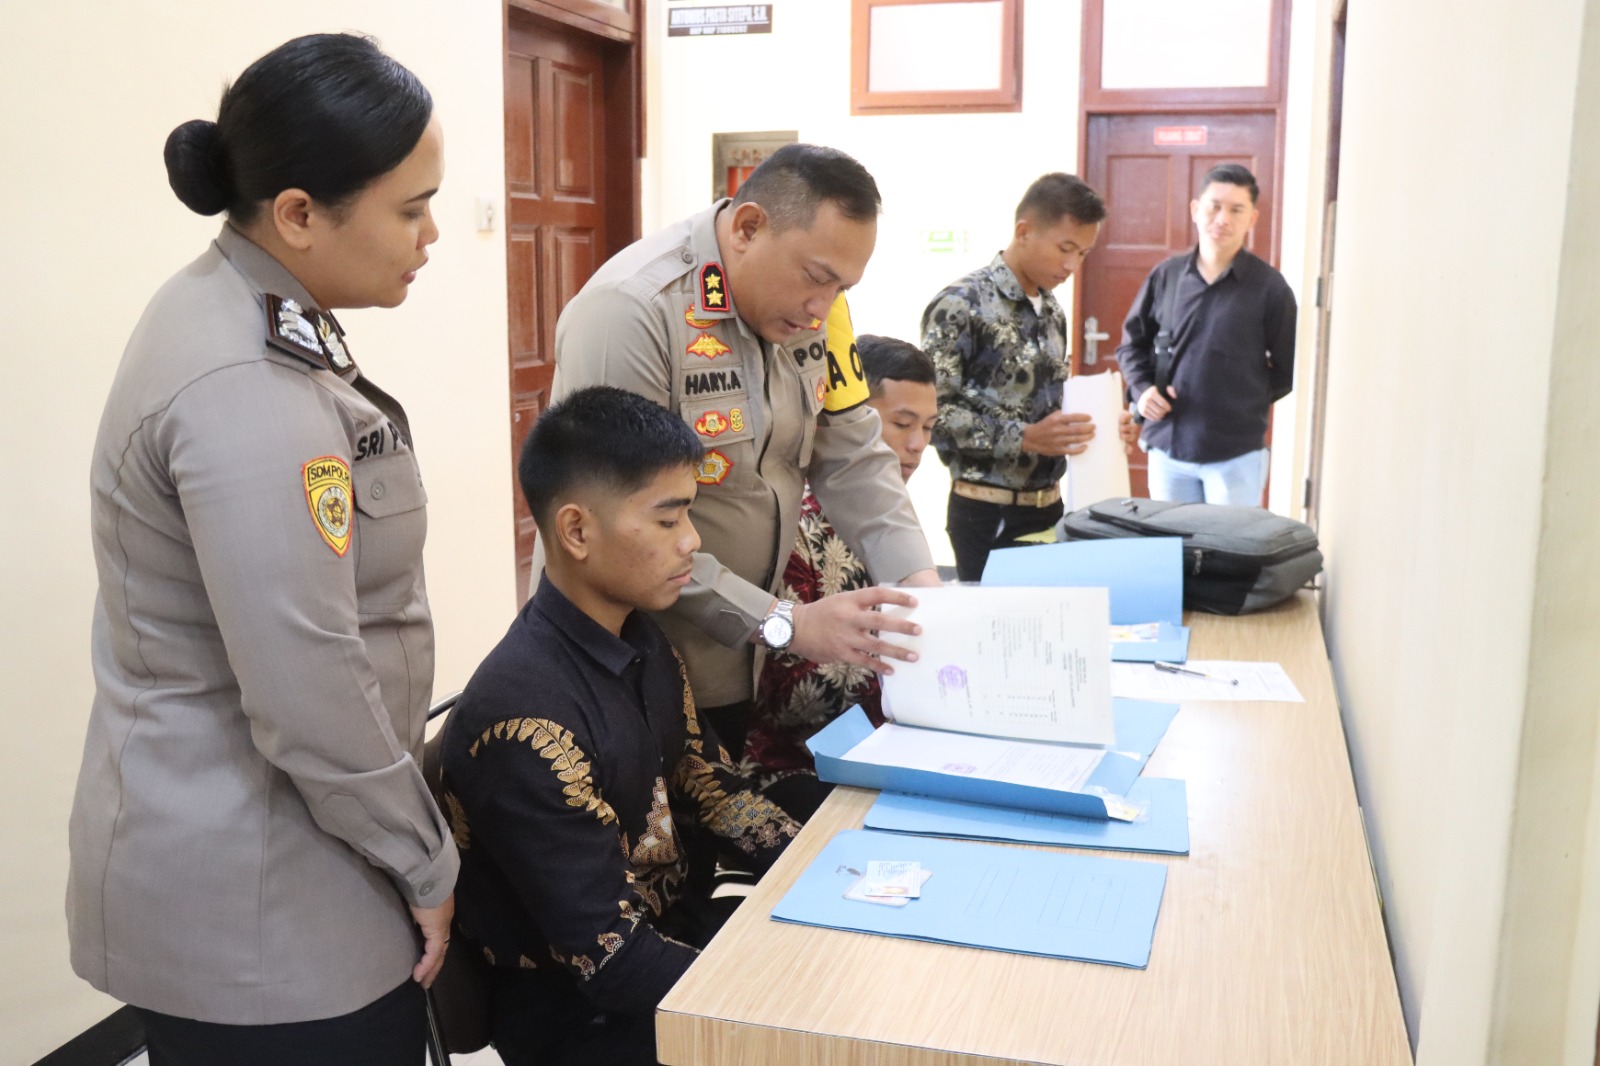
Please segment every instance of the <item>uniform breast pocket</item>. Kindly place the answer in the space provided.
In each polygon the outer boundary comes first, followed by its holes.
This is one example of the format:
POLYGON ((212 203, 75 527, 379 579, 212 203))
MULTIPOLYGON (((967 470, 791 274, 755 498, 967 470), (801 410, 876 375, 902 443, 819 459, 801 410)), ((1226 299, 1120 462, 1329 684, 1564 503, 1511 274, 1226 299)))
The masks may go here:
POLYGON ((360 460, 351 466, 357 525, 354 539, 356 580, 360 611, 364 614, 402 609, 415 597, 426 533, 426 495, 412 453, 406 451, 360 460))
POLYGON ((726 492, 763 492, 755 469, 754 420, 747 395, 740 393, 709 399, 685 401, 680 405, 681 418, 696 432, 707 453, 695 471, 696 481, 704 488, 715 486, 726 492))

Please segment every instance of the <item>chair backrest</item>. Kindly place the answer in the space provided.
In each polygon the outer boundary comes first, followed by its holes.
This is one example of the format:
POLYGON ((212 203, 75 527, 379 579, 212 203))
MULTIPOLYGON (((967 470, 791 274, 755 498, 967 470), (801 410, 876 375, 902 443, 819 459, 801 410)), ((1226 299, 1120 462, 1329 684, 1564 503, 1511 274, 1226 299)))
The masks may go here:
MULTIPOLYGON (((466 1054, 485 1048, 490 1042, 489 1019, 490 972, 487 964, 470 944, 461 938, 459 928, 452 933, 453 942, 431 991, 436 1017, 447 1050, 453 1054, 466 1054)), ((429 720, 446 719, 424 745, 422 772, 440 810, 448 811, 443 798, 442 775, 442 748, 448 714, 460 696, 459 691, 439 700, 429 711, 429 720)))

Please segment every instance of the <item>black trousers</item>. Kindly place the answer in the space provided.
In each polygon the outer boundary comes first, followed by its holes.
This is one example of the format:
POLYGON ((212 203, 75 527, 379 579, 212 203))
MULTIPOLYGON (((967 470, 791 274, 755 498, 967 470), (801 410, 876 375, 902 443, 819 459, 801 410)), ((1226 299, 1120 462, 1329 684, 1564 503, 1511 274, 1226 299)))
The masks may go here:
POLYGON ((1017 545, 1021 537, 1052 528, 1065 512, 1060 500, 1045 507, 995 504, 959 496, 952 491, 948 500, 946 529, 955 555, 958 579, 962 581, 979 581, 990 551, 1017 545))
POLYGON ((494 1049, 507 1066, 656 1066, 654 1012, 635 1014, 607 1014, 596 1010, 564 972, 533 970, 519 972, 499 971, 494 975, 490 999, 490 1025, 494 1049))
MULTIPOLYGON (((584 995, 576 979, 565 969, 514 970, 496 967, 491 980, 490 1027, 494 1048, 506 1066, 656 1066, 654 1011, 627 1013, 601 1011, 584 995)), ((735 908, 739 900, 712 900, 696 890, 679 899, 655 925, 663 934, 701 949, 709 943, 735 908)))
POLYGON ((426 1034, 425 1000, 421 986, 408 978, 402 985, 367 1006, 341 1016, 311 1021, 268 1025, 233 1025, 203 1022, 136 1008, 145 1026, 150 1066, 422 1066, 425 1060, 426 1034))

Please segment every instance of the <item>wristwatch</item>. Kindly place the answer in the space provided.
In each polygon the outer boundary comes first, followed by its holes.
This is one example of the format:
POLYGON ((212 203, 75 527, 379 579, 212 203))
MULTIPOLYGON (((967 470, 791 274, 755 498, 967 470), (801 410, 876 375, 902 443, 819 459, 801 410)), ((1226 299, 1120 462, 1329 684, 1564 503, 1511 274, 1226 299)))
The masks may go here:
POLYGON ((795 605, 792 601, 779 600, 772 611, 759 623, 758 632, 762 643, 771 650, 783 650, 788 647, 794 636, 793 610, 795 605))

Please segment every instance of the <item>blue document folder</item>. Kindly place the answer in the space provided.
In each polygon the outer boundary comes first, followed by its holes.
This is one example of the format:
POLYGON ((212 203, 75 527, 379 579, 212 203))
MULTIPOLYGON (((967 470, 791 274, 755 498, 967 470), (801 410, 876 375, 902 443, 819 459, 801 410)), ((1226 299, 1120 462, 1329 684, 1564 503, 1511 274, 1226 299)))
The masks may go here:
POLYGON ((897 793, 881 793, 863 821, 868 829, 939 836, 1118 850, 1187 854, 1190 847, 1185 783, 1180 780, 1139 777, 1127 794, 1128 801, 1145 809, 1142 819, 1132 822, 1084 818, 1041 812, 1034 812, 897 793))
MULTIPOLYGON (((942 772, 910 769, 849 760, 842 757, 874 731, 870 721, 860 707, 854 707, 806 741, 815 759, 818 777, 825 782, 993 805, 1103 819, 1108 817, 1104 800, 1095 791, 1071 792, 942 772)), ((1087 782, 1085 787, 1118 796, 1126 795, 1178 710, 1177 705, 1120 699, 1112 700, 1116 740, 1087 782)))
POLYGON ((1164 864, 1010 848, 990 844, 849 829, 832 838, 771 912, 775 920, 874 934, 1141 968, 1147 966, 1166 877, 1164 864), (917 861, 931 874, 917 897, 900 908, 847 899, 842 895, 872 860, 917 861))
POLYGON ((1150 538, 1136 537, 1101 541, 1078 541, 1003 549, 990 553, 981 581, 983 585, 1030 586, 1107 587, 1110 595, 1110 620, 1113 626, 1159 624, 1159 633, 1156 641, 1113 642, 1112 657, 1116 661, 1186 661, 1190 631, 1182 624, 1182 539, 1174 537, 1150 538))

